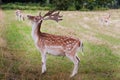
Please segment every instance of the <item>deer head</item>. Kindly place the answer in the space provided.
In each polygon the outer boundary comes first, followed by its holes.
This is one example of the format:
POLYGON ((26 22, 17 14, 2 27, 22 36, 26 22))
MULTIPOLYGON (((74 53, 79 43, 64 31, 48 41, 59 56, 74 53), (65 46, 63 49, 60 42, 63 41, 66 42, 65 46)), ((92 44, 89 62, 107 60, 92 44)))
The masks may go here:
POLYGON ((56 12, 54 9, 53 11, 49 11, 44 15, 42 17, 41 12, 40 12, 38 16, 35 16, 27 15, 28 19, 32 22, 32 36, 35 41, 36 41, 39 36, 40 34, 41 36, 41 30, 40 32, 42 21, 45 20, 53 20, 57 22, 63 19, 60 18, 63 17, 58 14, 61 12, 56 12))

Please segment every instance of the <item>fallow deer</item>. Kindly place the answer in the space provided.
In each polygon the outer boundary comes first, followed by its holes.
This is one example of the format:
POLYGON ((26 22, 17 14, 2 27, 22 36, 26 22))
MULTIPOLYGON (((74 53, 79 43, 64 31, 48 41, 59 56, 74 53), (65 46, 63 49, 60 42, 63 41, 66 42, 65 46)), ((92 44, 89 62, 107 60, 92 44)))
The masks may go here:
POLYGON ((109 14, 104 15, 100 18, 100 22, 101 22, 103 26, 104 24, 107 25, 109 24, 109 19, 110 21, 111 14, 107 13, 109 14))
POLYGON ((59 12, 54 11, 50 11, 43 16, 41 16, 41 13, 39 16, 35 16, 27 15, 28 18, 31 22, 32 20, 32 37, 38 50, 40 51, 42 59, 42 73, 45 73, 46 71, 46 54, 49 53, 53 55, 65 56, 69 58, 74 64, 74 68, 72 72, 71 77, 75 76, 77 74, 78 70, 78 68, 80 60, 77 54, 78 49, 81 48, 81 49, 83 48, 83 44, 82 41, 81 41, 78 39, 70 37, 64 36, 55 35, 41 32, 41 25, 44 20, 53 20, 57 22, 62 20, 61 17, 63 17, 59 15, 59 12))
POLYGON ((16 20, 17 19, 20 21, 24 21, 25 19, 25 14, 22 12, 24 11, 18 10, 15 11, 16 16, 16 20))

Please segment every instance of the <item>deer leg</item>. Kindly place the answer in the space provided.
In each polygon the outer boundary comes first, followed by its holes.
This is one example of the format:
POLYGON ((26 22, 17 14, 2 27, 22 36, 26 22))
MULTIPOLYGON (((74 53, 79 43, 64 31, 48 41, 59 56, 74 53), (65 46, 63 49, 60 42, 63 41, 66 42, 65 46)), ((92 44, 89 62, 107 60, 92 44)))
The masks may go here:
POLYGON ((67 55, 67 56, 74 64, 74 68, 71 75, 69 76, 72 77, 76 75, 78 71, 79 61, 80 60, 77 56, 67 55))
POLYGON ((16 20, 18 20, 18 15, 16 15, 16 20))
POLYGON ((79 64, 80 60, 80 59, 77 55, 76 57, 78 61, 79 64))
POLYGON ((46 72, 46 53, 41 53, 42 61, 42 74, 46 72))
POLYGON ((107 19, 106 21, 106 26, 108 26, 109 25, 109 21, 107 19))
POLYGON ((72 77, 77 74, 78 70, 79 62, 78 58, 75 56, 73 59, 74 67, 73 71, 71 75, 71 77, 72 77))
POLYGON ((25 17, 23 17, 23 22, 25 19, 25 17))
POLYGON ((20 21, 22 21, 22 17, 20 13, 20 21))
POLYGON ((21 19, 20 14, 19 16, 19 22, 21 19))

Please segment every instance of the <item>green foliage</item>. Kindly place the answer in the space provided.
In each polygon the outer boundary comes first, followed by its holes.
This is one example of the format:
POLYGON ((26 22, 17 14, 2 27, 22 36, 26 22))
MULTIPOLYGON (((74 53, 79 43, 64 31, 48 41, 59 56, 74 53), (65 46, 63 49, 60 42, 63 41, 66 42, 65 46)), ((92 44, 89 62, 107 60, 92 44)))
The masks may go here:
POLYGON ((1 5, 2 9, 15 9, 28 10, 46 10, 53 9, 48 6, 45 6, 41 5, 38 3, 26 3, 28 4, 24 3, 9 3, 1 5))
POLYGON ((67 10, 70 6, 72 3, 71 4, 72 0, 54 0, 52 1, 53 5, 57 8, 55 9, 63 10, 67 10))
POLYGON ((16 1, 12 0, 10 1, 13 3, 15 4, 11 4, 9 0, 5 0, 7 1, 3 1, 3 3, 10 3, 2 6, 4 10, 5 9, 17 9, 15 8, 22 9, 33 9, 31 10, 39 9, 46 10, 51 9, 66 10, 101 10, 111 8, 118 8, 116 7, 120 6, 120 1, 118 0, 34 0, 36 1, 32 0, 24 0, 26 1, 22 0, 23 1, 19 0, 16 1))

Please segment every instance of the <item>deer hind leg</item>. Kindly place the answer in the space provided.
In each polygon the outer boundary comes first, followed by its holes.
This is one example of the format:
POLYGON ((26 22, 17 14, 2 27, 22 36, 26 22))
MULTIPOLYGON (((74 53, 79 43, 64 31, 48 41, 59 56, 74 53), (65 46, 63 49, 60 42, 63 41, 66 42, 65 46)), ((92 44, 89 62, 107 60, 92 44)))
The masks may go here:
POLYGON ((21 18, 20 14, 19 13, 19 15, 18 17, 20 22, 21 18))
POLYGON ((79 64, 80 60, 80 59, 77 55, 76 58, 78 61, 79 64))
POLYGON ((69 76, 71 77, 75 76, 77 74, 78 70, 78 68, 80 60, 78 56, 74 55, 75 56, 69 55, 66 56, 74 63, 74 67, 71 75, 69 76))
POLYGON ((18 15, 16 13, 16 20, 18 20, 18 15))
POLYGON ((24 22, 25 18, 23 15, 23 20, 24 22))
POLYGON ((42 74, 46 72, 46 53, 41 53, 42 61, 42 74))
POLYGON ((109 24, 109 20, 106 20, 105 22, 107 27, 109 24))

